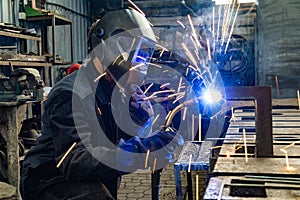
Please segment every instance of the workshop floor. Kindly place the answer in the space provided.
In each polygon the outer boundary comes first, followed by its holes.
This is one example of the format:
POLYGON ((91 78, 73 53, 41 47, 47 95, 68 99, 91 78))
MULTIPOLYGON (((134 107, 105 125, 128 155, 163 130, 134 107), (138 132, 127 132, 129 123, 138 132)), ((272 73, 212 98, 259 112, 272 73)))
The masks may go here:
MULTIPOLYGON (((118 196, 119 200, 151 200, 151 174, 150 170, 148 171, 142 171, 127 175, 123 176, 120 188, 119 189, 118 196)), ((176 194, 174 172, 174 164, 169 165, 163 170, 161 178, 161 183, 160 200, 172 200, 176 199, 176 194)), ((192 172, 193 182, 195 181, 194 178, 196 174, 199 175, 199 185, 200 183, 199 197, 203 196, 205 192, 207 180, 206 172, 202 171, 192 172)), ((186 186, 186 172, 181 172, 182 187, 183 193, 186 186)), ((193 188, 193 192, 195 193, 195 188, 193 188)))
MULTIPOLYGON (((120 188, 118 194, 118 196, 119 200, 150 200, 151 198, 151 174, 150 170, 146 170, 148 171, 139 171, 135 173, 123 176, 120 188)), ((161 177, 161 183, 162 187, 160 196, 161 200, 174 199, 176 199, 175 181, 174 176, 173 165, 168 165, 164 170, 161 177)))

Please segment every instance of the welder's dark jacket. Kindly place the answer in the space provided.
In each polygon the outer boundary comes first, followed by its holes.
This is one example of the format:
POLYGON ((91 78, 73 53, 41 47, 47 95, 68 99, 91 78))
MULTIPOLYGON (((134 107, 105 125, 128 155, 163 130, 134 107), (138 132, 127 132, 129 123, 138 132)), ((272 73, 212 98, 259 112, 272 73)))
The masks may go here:
POLYGON ((44 104, 43 123, 42 133, 38 140, 38 144, 30 149, 25 158, 23 166, 21 189, 26 193, 31 192, 36 194, 48 186, 57 182, 66 180, 71 181, 100 181, 108 188, 112 195, 116 198, 117 188, 117 180, 120 175, 119 171, 111 168, 100 162, 91 155, 91 151, 97 152, 98 155, 104 155, 111 150, 102 146, 101 136, 98 135, 97 130, 93 130, 94 124, 99 123, 107 136, 115 145, 118 141, 118 132, 120 131, 115 124, 111 111, 110 102, 112 87, 105 79, 101 79, 97 88, 93 80, 99 75, 94 71, 91 76, 90 67, 82 67, 81 69, 64 78, 53 87, 44 104), (64 160, 59 168, 55 167, 75 141, 77 143, 64 160), (86 76, 79 76, 76 81, 81 81, 73 89, 74 81, 78 73, 86 73, 86 76), (78 109, 79 106, 83 112, 72 113, 72 101, 78 109), (75 129, 73 115, 76 115, 77 125, 75 129), (30 180, 28 185, 24 185, 24 180, 30 180), (96 87, 97 89, 96 96, 93 90, 96 87), (77 135, 80 131, 80 137, 77 135), (98 109, 99 106, 101 114, 98 109), (95 119, 95 112, 97 116, 95 119))

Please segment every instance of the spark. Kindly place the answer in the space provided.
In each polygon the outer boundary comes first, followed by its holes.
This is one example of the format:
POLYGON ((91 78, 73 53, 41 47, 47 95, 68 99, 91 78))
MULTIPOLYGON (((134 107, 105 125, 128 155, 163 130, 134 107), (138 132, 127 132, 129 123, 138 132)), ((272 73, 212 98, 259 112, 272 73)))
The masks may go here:
POLYGON ((195 66, 190 65, 188 67, 195 71, 200 71, 198 70, 194 67, 195 66))
POLYGON ((154 160, 152 173, 154 174, 156 166, 156 163, 157 159, 155 158, 154 160))
POLYGON ((195 50, 194 49, 196 56, 198 53, 199 55, 198 48, 194 39, 193 36, 188 37, 190 38, 194 46, 195 50))
POLYGON ((179 94, 181 85, 182 83, 182 78, 183 80, 182 76, 179 81, 177 92, 178 92, 179 94))
POLYGON ((275 82, 276 86, 277 96, 278 98, 280 96, 279 87, 279 81, 278 76, 275 76, 275 82))
POLYGON ((215 7, 213 7, 213 11, 212 24, 212 30, 213 38, 215 34, 214 30, 215 32, 214 28, 215 30, 215 20, 214 22, 215 18, 214 20, 215 16, 215 7))
POLYGON ((292 171, 297 170, 295 168, 290 166, 289 163, 288 155, 287 151, 283 148, 279 150, 282 151, 285 155, 286 162, 286 166, 288 171, 292 171))
POLYGON ((207 44, 208 58, 209 62, 211 59, 211 55, 210 42, 208 38, 207 40, 207 44))
POLYGON ((116 61, 120 58, 121 55, 120 55, 116 57, 112 63, 112 65, 115 65, 116 61))
MULTIPOLYGON (((213 11, 212 26, 212 33, 213 39, 214 43, 213 41, 213 46, 214 48, 215 46, 215 7, 213 7, 213 11)), ((215 49, 213 48, 213 52, 215 49)))
POLYGON ((117 64, 119 66, 124 62, 126 61, 123 59, 117 64))
POLYGON ((146 101, 152 99, 157 98, 157 96, 153 95, 143 98, 143 101, 146 101))
POLYGON ((179 93, 175 93, 167 96, 168 99, 172 98, 172 97, 185 94, 185 92, 177 92, 179 93))
POLYGON ((222 30, 222 45, 223 47, 224 40, 225 26, 227 15, 229 9, 229 5, 227 4, 226 3, 225 8, 223 15, 222 30))
POLYGON ((59 168, 62 163, 66 157, 75 146, 77 144, 75 141, 63 156, 60 160, 56 167, 57 168, 59 168))
POLYGON ((231 20, 235 5, 235 1, 237 0, 234 0, 233 4, 232 2, 232 6, 229 12, 231 14, 227 16, 227 18, 225 28, 225 38, 226 38, 228 30, 229 30, 231 20))
POLYGON ((159 58, 161 58, 166 49, 164 48, 163 48, 160 53, 159 58))
POLYGON ((185 28, 185 26, 181 21, 177 20, 177 23, 181 25, 184 30, 185 28))
POLYGON ((171 111, 169 111, 165 118, 166 121, 171 113, 171 111))
POLYGON ((226 157, 229 158, 230 158, 230 152, 228 151, 226 151, 226 157))
POLYGON ((199 175, 196 175, 196 200, 199 200, 199 182, 198 184, 199 180, 199 175))
POLYGON ((165 70, 161 73, 167 73, 168 71, 169 70, 165 70))
POLYGON ((169 85, 170 85, 170 83, 166 83, 162 85, 161 84, 160 89, 166 88, 165 87, 169 85))
POLYGON ((212 147, 210 148, 212 149, 223 148, 225 146, 214 146, 212 147))
POLYGON ((244 128, 243 131, 243 135, 244 145, 245 157, 245 161, 248 162, 248 154, 247 149, 246 136, 246 132, 244 128))
POLYGON ((190 173, 191 169, 192 155, 193 154, 190 154, 188 168, 188 173, 190 173))
POLYGON ((184 107, 183 114, 183 120, 187 119, 186 118, 187 111, 188 107, 184 107))
MULTIPOLYGON (((217 33, 217 37, 215 38, 219 39, 220 24, 221 15, 222 9, 222 4, 220 7, 219 5, 218 14, 219 15, 218 18, 217 33)), ((214 47, 214 52, 215 50, 215 45, 214 47)))
POLYGON ((201 127, 202 129, 201 118, 202 118, 201 114, 199 114, 198 121, 198 128, 199 142, 203 141, 202 140, 202 135, 201 130, 202 132, 201 127))
POLYGON ((144 66, 144 63, 141 63, 135 66, 130 68, 129 71, 131 71, 143 66, 144 66))
POLYGON ((194 37, 196 43, 199 48, 201 47, 200 43, 197 36, 193 23, 191 18, 190 15, 187 15, 188 19, 189 22, 192 30, 192 34, 194 37))
POLYGON ((185 75, 188 76, 188 74, 189 68, 187 66, 185 75))
POLYGON ((234 28, 238 13, 240 6, 240 5, 239 3, 235 14, 235 15, 232 25, 230 33, 228 37, 228 39, 225 50, 225 55, 227 51, 227 50, 230 40, 231 37, 233 33, 234 28))
POLYGON ((130 0, 127 1, 138 11, 144 16, 146 16, 142 10, 133 2, 130 0))
POLYGON ((192 116, 192 126, 191 124, 192 132, 192 141, 194 141, 194 130, 195 118, 194 120, 195 117, 193 113, 192 116))
POLYGON ((158 119, 160 115, 161 114, 157 114, 157 115, 154 119, 152 123, 152 126, 155 124, 158 119))
MULTIPOLYGON (((189 49, 187 48, 186 44, 182 43, 182 46, 185 51, 186 55, 190 58, 191 62, 196 66, 198 66, 196 61, 189 49)), ((196 71, 198 71, 197 69, 196 71)))
POLYGON ((161 66, 160 65, 148 62, 147 63, 147 64, 161 69, 163 67, 161 66))
POLYGON ((172 103, 174 104, 178 101, 184 97, 184 95, 181 95, 177 97, 172 103))
POLYGON ((150 151, 151 150, 147 150, 147 152, 145 162, 145 168, 149 167, 148 166, 148 162, 150 151))
POLYGON ((235 108, 231 107, 231 112, 232 114, 231 121, 236 121, 236 118, 234 113, 234 109, 235 108))
POLYGON ((155 83, 151 83, 146 89, 144 92, 145 95, 149 90, 154 84, 155 83))
POLYGON ((97 108, 98 112, 101 116, 102 114, 101 110, 98 106, 97 108))

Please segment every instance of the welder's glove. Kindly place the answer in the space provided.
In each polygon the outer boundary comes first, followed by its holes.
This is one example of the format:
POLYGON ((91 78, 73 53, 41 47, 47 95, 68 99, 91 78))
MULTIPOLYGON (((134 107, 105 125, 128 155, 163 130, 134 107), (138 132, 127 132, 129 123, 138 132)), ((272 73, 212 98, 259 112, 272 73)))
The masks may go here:
POLYGON ((126 141, 121 139, 118 144, 119 150, 117 156, 117 161, 122 168, 123 168, 122 172, 132 172, 138 169, 144 168, 146 160, 145 154, 150 149, 150 154, 148 158, 148 166, 154 166, 154 160, 155 158, 157 163, 155 169, 159 169, 164 167, 168 164, 173 161, 174 157, 174 151, 177 146, 182 146, 184 141, 181 135, 176 133, 174 130, 168 127, 164 127, 162 131, 157 131, 151 134, 146 138, 142 140, 136 136, 126 141))
POLYGON ((144 126, 148 121, 149 124, 149 119, 153 118, 154 114, 152 107, 152 106, 149 100, 143 100, 147 97, 140 88, 139 86, 135 85, 131 85, 131 89, 132 93, 129 103, 129 109, 130 115, 132 119, 136 124, 140 126, 144 126))
POLYGON ((162 166, 157 166, 161 168, 163 167, 169 163, 174 161, 174 151, 177 146, 182 146, 184 142, 184 141, 181 135, 177 133, 176 132, 175 130, 169 127, 164 127, 159 131, 157 131, 149 135, 149 136, 142 140, 142 144, 151 152, 153 152, 152 157, 153 160, 154 156, 160 164, 162 166))
POLYGON ((122 167, 121 171, 126 172, 132 172, 138 169, 139 169, 143 168, 144 164, 144 156, 141 156, 147 152, 147 151, 146 147, 142 144, 141 139, 136 136, 126 141, 122 139, 119 140, 118 147, 119 147, 117 155, 117 160, 118 164, 122 167))

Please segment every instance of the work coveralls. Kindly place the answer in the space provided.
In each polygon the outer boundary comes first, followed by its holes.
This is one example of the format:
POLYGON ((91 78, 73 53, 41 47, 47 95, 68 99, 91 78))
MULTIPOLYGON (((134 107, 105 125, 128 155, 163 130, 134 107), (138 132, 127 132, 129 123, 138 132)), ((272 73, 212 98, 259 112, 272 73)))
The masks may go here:
POLYGON ((24 160, 21 178, 21 192, 24 200, 59 199, 64 199, 71 197, 76 197, 80 199, 111 199, 110 194, 116 199, 120 175, 120 171, 110 168, 93 157, 87 149, 91 148, 101 154, 105 155, 108 150, 102 147, 101 139, 96 130, 92 130, 94 123, 99 123, 107 136, 113 144, 117 144, 121 137, 126 140, 126 135, 116 125, 112 115, 110 100, 113 86, 104 78, 100 79, 98 86, 93 80, 100 74, 96 72, 93 66, 84 67, 69 75, 56 84, 52 89, 44 103, 44 111, 42 120, 43 124, 42 132, 38 139, 38 144, 30 149, 24 160), (79 128, 82 135, 79 138, 74 122, 74 115, 77 115, 77 119, 82 120, 79 128), (55 167, 75 141, 75 146, 62 162, 61 166, 55 167), (72 108, 72 103, 76 102, 75 106, 80 107, 83 112, 79 113, 73 113, 72 108), (75 79, 81 82, 73 88, 75 79), (77 77, 78 71, 80 71, 81 76, 77 77), (96 88, 96 94, 92 91, 96 88), (91 146, 87 145, 91 140, 91 146), (82 138, 86 141, 83 144, 82 138), (81 75, 86 72, 86 76, 81 75), (96 113, 97 118, 93 117, 96 113))

